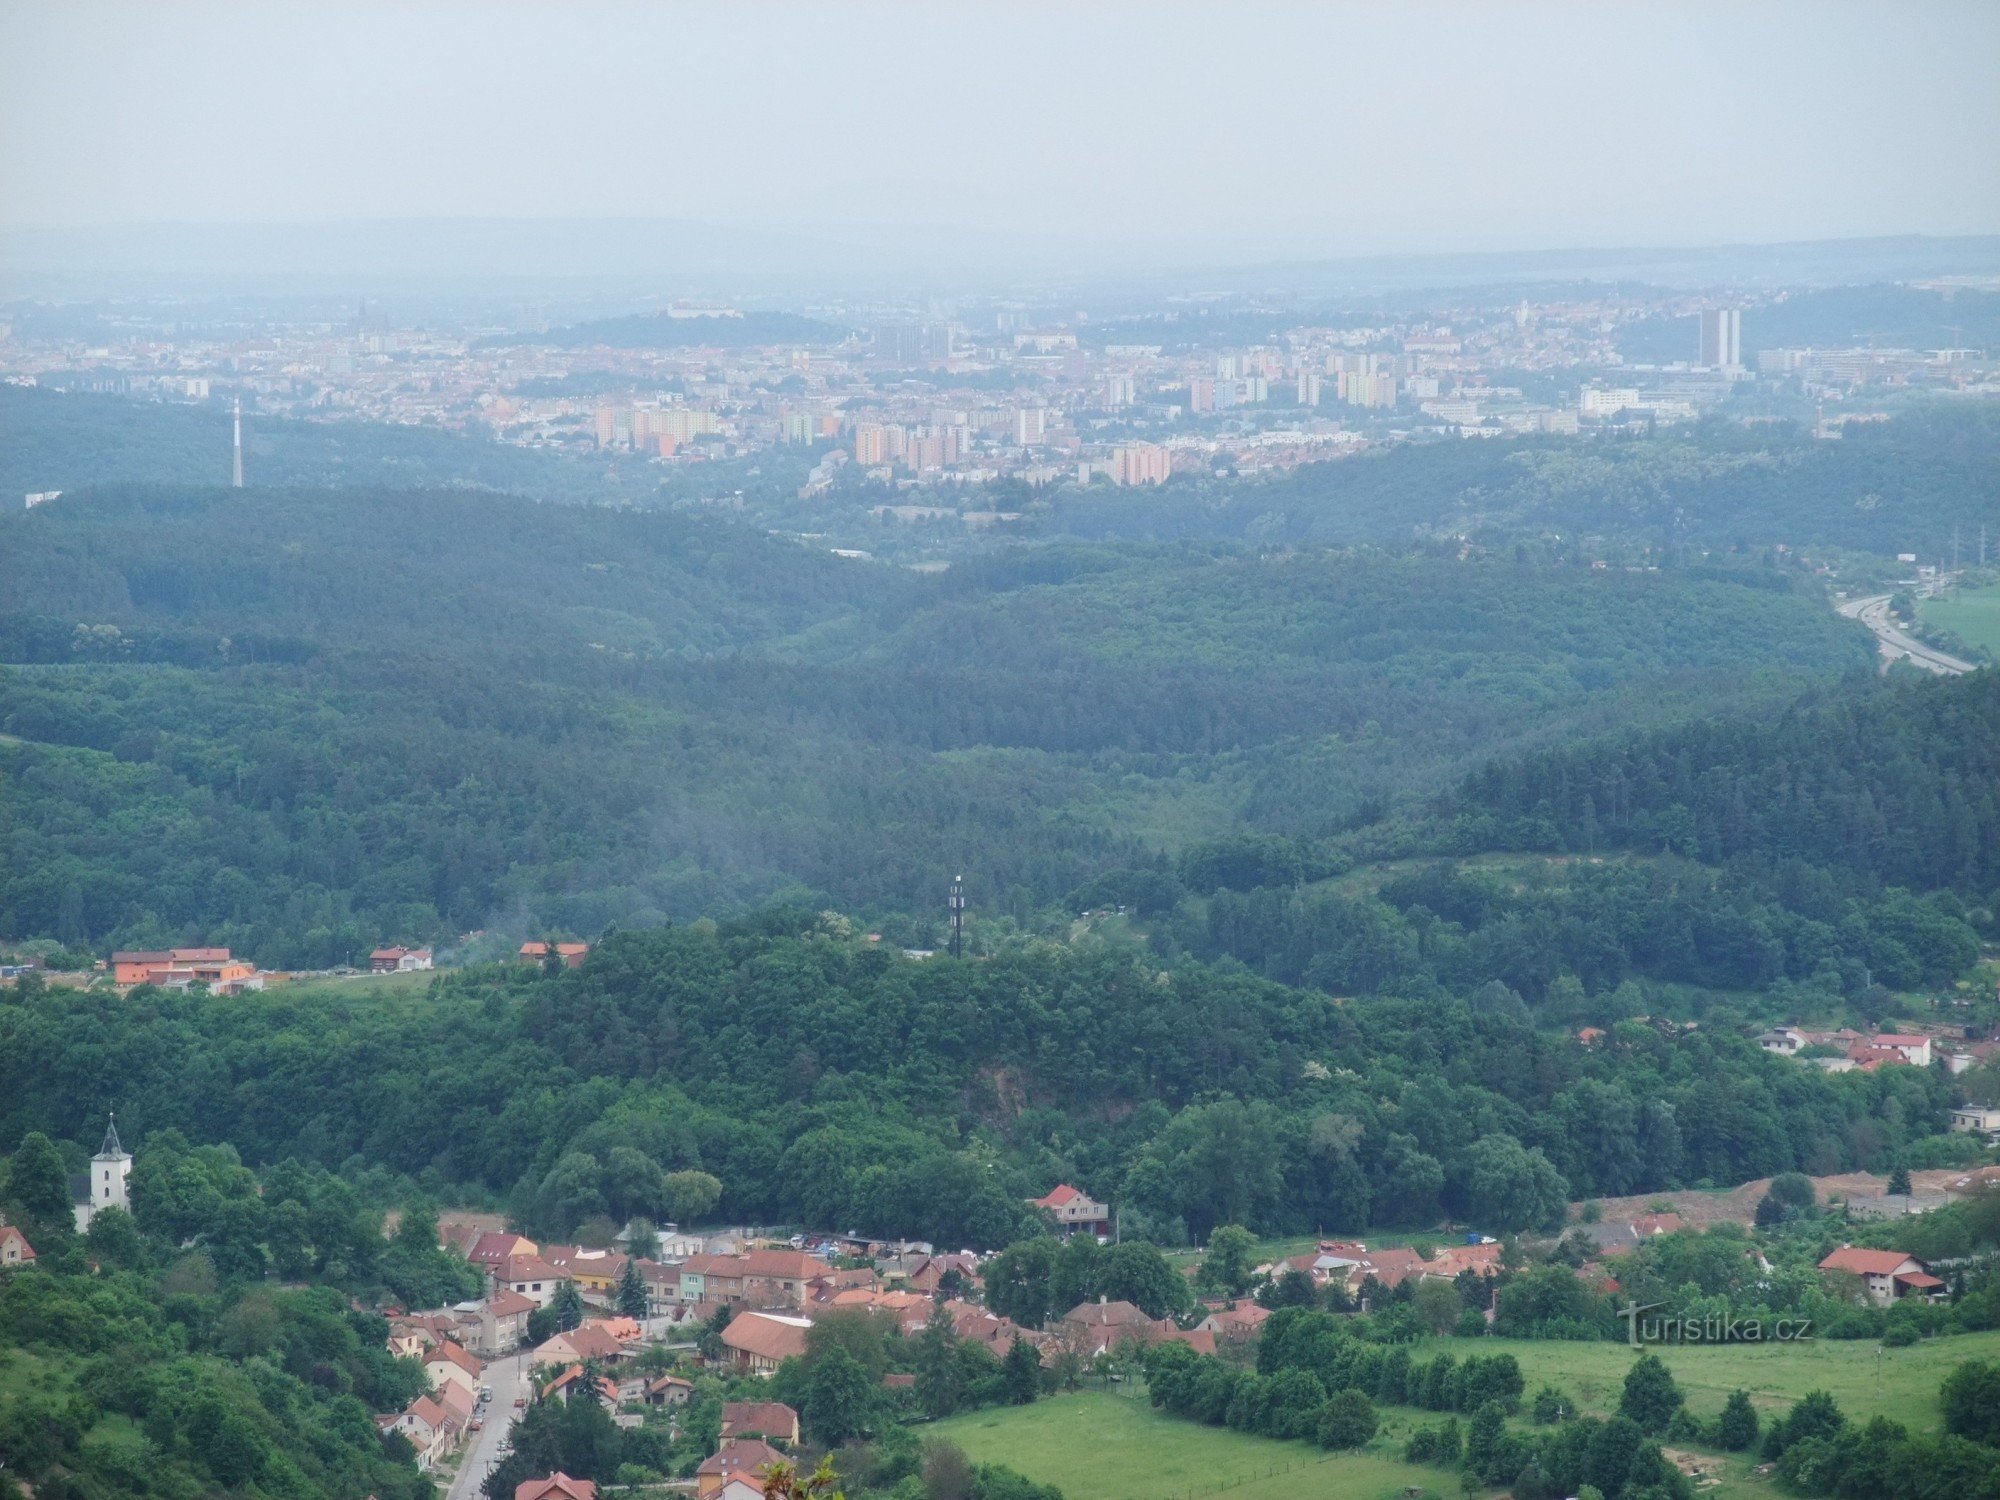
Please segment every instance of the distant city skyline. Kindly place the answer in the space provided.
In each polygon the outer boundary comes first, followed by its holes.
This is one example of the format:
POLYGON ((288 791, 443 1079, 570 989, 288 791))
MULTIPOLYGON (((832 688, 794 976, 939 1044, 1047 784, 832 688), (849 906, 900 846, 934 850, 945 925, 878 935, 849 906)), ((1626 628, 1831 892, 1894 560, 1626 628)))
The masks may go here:
POLYGON ((0 9, 0 224, 10 230, 189 223, 658 217, 741 233, 940 257, 1143 265, 1264 262, 1388 254, 1727 244, 2000 231, 2000 100, 1976 83, 2000 52, 2000 7, 1979 3, 1612 6, 1572 3, 1395 6, 767 6, 511 5, 41 6, 9 0, 0 9))

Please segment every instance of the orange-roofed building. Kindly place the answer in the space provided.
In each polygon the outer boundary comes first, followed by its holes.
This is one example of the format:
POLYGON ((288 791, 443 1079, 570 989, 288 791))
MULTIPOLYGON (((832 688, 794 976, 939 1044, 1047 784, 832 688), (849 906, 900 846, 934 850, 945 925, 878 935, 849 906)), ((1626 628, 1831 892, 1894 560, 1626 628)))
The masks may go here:
POLYGON ((23 1232, 15 1225, 0 1225, 0 1269, 10 1269, 34 1264, 37 1258, 35 1250, 23 1232))
POLYGON ((1058 1229, 1065 1237, 1080 1231, 1100 1236, 1108 1233, 1110 1226, 1110 1211, 1107 1205, 1092 1199, 1067 1183, 1060 1184, 1044 1197, 1029 1200, 1031 1205, 1048 1213, 1054 1218, 1058 1229))
POLYGON ((751 1312, 737 1315, 726 1326, 720 1335, 729 1367, 738 1373, 766 1376, 774 1372, 783 1360, 804 1355, 806 1347, 806 1331, 811 1325, 807 1319, 751 1312))
MULTIPOLYGON (((590 950, 590 945, 579 942, 558 942, 555 946, 558 955, 566 967, 574 968, 579 966, 590 950)), ((522 960, 539 963, 548 958, 548 944, 539 940, 522 943, 518 954, 522 960)))
POLYGON ((1868 1300, 1878 1306, 1885 1306, 1902 1297, 1914 1295, 1935 1301, 1942 1293, 1945 1283, 1928 1273, 1923 1263, 1901 1251, 1864 1249, 1844 1245, 1819 1262, 1821 1272, 1853 1275, 1859 1279, 1868 1300))
POLYGON ((734 1480, 753 1484, 761 1493, 764 1477, 771 1467, 785 1461, 782 1453, 755 1437, 725 1441, 717 1452, 704 1461, 696 1471, 698 1500, 710 1500, 734 1480))
POLYGON ((516 1487, 514 1500, 598 1500, 598 1489, 593 1481, 572 1477, 559 1471, 549 1476, 524 1481, 516 1487))

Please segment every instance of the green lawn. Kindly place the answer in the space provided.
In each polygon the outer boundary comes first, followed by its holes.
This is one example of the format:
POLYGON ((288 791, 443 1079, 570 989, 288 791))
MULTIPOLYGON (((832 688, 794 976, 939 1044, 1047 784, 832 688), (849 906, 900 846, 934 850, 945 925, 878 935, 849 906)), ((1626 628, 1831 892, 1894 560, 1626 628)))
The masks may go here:
MULTIPOLYGON (((1864 1420, 1880 1414, 1916 1430, 1937 1426, 1936 1392, 1947 1373, 1965 1359, 2000 1359, 2000 1330, 1927 1341, 1902 1349, 1882 1348, 1876 1341, 1836 1340, 1705 1347, 1670 1346, 1653 1350, 1670 1366, 1696 1417, 1713 1417, 1734 1389, 1745 1389, 1762 1415, 1782 1410, 1811 1390, 1826 1389, 1850 1418, 1864 1420)), ((1441 1348, 1461 1356, 1468 1352, 1511 1352, 1520 1364, 1530 1394, 1546 1383, 1575 1395, 1585 1411, 1604 1415, 1616 1406, 1623 1380, 1636 1355, 1623 1344, 1492 1339, 1470 1344, 1455 1340, 1430 1340, 1412 1352, 1423 1357, 1441 1348)))
MULTIPOLYGON (((1370 1448, 1354 1454, 1329 1455, 1306 1443, 1282 1442, 1171 1418, 1148 1407, 1138 1386, 1117 1393, 1089 1390, 1020 1407, 987 1410, 955 1417, 926 1430, 958 1443, 975 1461, 1004 1463, 1079 1500, 1188 1500, 1253 1485, 1257 1500, 1392 1500, 1413 1484, 1432 1497, 1461 1494, 1458 1475, 1403 1463, 1395 1456, 1413 1428, 1441 1420, 1437 1414, 1399 1407, 1381 1408, 1382 1430, 1370 1448)), ((1854 1421, 1883 1414, 1917 1431, 1937 1427, 1936 1392, 1945 1375, 1964 1359, 2000 1359, 2000 1332, 1986 1332, 1888 1350, 1869 1340, 1659 1349, 1698 1417, 1713 1417, 1733 1390, 1744 1388, 1767 1420, 1813 1389, 1826 1389, 1854 1421)), ((1511 1352, 1521 1365, 1529 1394, 1549 1383, 1574 1396, 1581 1411, 1604 1416, 1614 1409, 1635 1353, 1623 1344, 1496 1340, 1428 1340, 1413 1355, 1511 1352)), ((1710 1455, 1717 1484, 1703 1492, 1715 1500, 1750 1500, 1775 1494, 1768 1482, 1751 1478, 1754 1457, 1710 1455)))
POLYGON ((975 1462, 1002 1462, 1040 1482, 1054 1483, 1072 1500, 1180 1500, 1236 1489, 1258 1500, 1397 1500, 1409 1485, 1420 1485, 1429 1497, 1461 1493, 1456 1475, 1403 1463, 1380 1447, 1358 1453, 1333 1455, 1305 1443, 1279 1441, 1179 1420, 1156 1412, 1140 1396, 1084 1391, 1019 1407, 992 1409, 952 1418, 925 1430, 958 1443, 975 1462))
POLYGON ((311 977, 271 984, 266 991, 270 996, 291 999, 334 1000, 373 1000, 387 998, 421 999, 442 971, 433 970, 388 974, 369 974, 338 978, 311 977))
POLYGON ((1988 585, 1982 588, 1957 590, 1951 597, 1923 600, 1919 606, 1920 617, 1927 623, 1952 631, 1969 643, 2000 655, 2000 585, 1988 585))

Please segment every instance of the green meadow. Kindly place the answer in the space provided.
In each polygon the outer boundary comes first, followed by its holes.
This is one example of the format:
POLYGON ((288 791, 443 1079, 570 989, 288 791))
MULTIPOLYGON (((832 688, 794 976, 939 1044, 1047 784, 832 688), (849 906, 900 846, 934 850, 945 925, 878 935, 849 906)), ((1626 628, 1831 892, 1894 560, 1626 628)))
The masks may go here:
MULTIPOLYGON (((1111 1391, 1091 1389, 1024 1406, 973 1412, 937 1424, 928 1431, 959 1444, 974 1461, 1004 1463, 1079 1500, 1195 1500, 1240 1489, 1262 1500, 1398 1500, 1413 1486, 1432 1497, 1463 1493, 1457 1473, 1403 1463, 1398 1455, 1412 1428, 1442 1420, 1437 1414, 1404 1407, 1381 1407, 1382 1429, 1369 1448, 1348 1455, 1184 1421, 1154 1411, 1137 1386, 1111 1391)), ((1986 1332, 1891 1349, 1870 1340, 1659 1349, 1698 1417, 1713 1417, 1733 1390, 1744 1389, 1767 1420, 1811 1390, 1824 1389, 1854 1421, 1882 1415, 1919 1430, 1937 1426, 1936 1392, 1947 1373, 1964 1359, 2000 1359, 2000 1332, 1986 1332)), ((1530 1396, 1546 1383, 1571 1394, 1582 1412, 1602 1416, 1614 1410, 1634 1352, 1622 1344, 1492 1339, 1472 1345, 1456 1340, 1432 1340, 1413 1354, 1511 1352, 1520 1363, 1530 1396)), ((1716 1500, 1776 1495, 1770 1483, 1753 1477, 1751 1456, 1706 1455, 1716 1500)))

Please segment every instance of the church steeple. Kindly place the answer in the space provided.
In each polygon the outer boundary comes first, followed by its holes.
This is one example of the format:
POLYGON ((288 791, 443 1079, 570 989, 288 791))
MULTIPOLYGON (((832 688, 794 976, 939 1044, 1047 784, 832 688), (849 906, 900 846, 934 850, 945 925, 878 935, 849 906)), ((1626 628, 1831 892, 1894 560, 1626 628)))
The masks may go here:
POLYGON ((102 1208, 113 1206, 130 1211, 129 1180, 133 1159, 124 1149, 117 1133, 114 1112, 109 1119, 103 1145, 100 1151, 92 1160, 89 1207, 81 1214, 80 1227, 87 1226, 89 1215, 102 1208))

